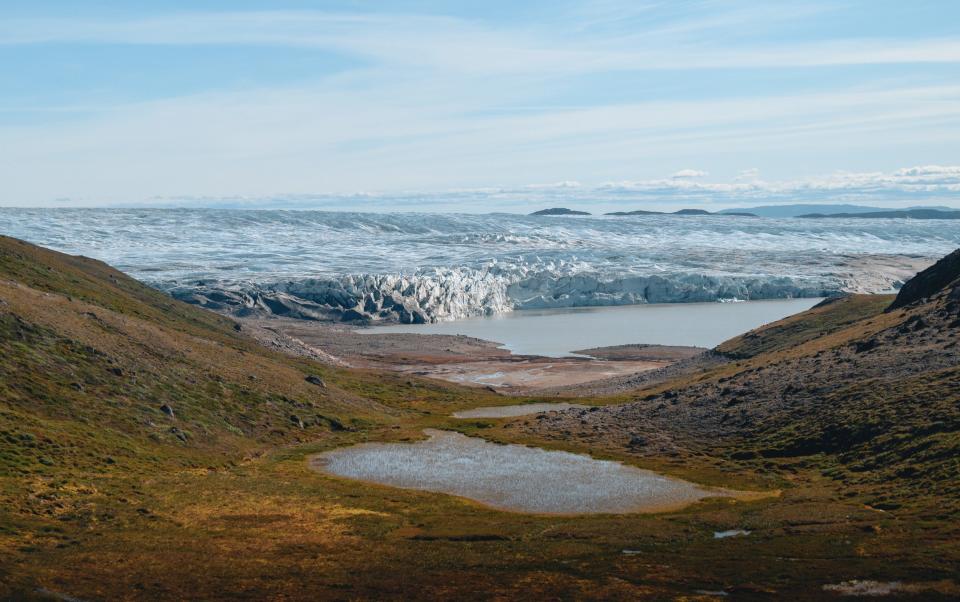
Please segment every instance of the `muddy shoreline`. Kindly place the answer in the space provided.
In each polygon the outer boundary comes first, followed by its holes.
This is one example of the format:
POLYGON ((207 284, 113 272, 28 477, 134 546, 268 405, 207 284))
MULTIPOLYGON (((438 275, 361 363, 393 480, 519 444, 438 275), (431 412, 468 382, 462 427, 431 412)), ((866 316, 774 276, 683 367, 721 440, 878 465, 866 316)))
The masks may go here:
POLYGON ((622 345, 581 350, 574 356, 560 358, 531 355, 516 355, 501 347, 499 343, 462 335, 360 332, 359 327, 340 323, 271 317, 237 318, 243 331, 271 349, 298 356, 308 357, 333 365, 347 367, 381 369, 440 379, 468 386, 489 388, 503 394, 525 395, 529 394, 576 395, 600 383, 621 383, 629 385, 639 374, 666 369, 678 362, 695 362, 709 353, 706 349, 695 347, 648 345, 622 345))

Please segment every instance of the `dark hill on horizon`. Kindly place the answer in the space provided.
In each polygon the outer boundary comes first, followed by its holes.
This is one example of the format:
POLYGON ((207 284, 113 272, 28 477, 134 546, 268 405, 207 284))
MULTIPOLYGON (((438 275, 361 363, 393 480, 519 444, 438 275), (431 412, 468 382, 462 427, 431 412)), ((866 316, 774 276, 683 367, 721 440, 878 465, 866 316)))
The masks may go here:
POLYGON ((960 219, 960 210, 952 210, 946 211, 934 209, 908 209, 906 210, 893 210, 869 212, 847 213, 815 213, 800 215, 799 218, 819 219, 828 218, 846 218, 869 219, 896 218, 903 219, 922 219, 926 220, 937 219, 960 219))
MULTIPOLYGON (((858 214, 884 212, 889 210, 879 207, 848 204, 838 204, 820 203, 816 204, 805 203, 801 204, 768 205, 763 206, 725 209, 718 213, 729 214, 743 212, 754 214, 760 217, 780 218, 799 217, 812 214, 832 215, 837 214, 858 214)), ((953 211, 954 209, 944 206, 911 206, 903 210, 924 210, 953 211)))
POLYGON ((532 216, 587 216, 591 215, 589 212, 579 211, 566 208, 561 208, 550 208, 537 211, 530 214, 532 216))

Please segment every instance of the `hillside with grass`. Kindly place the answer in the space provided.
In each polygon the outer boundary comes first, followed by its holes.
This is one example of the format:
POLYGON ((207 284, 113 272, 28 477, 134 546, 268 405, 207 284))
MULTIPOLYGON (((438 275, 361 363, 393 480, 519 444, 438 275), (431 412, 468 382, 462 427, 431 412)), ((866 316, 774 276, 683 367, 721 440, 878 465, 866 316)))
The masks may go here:
MULTIPOLYGON (((953 277, 933 292, 925 284, 921 295, 890 308, 892 297, 848 296, 730 341, 718 348, 725 362, 617 397, 579 400, 596 408, 518 418, 459 421, 448 416, 457 409, 531 401, 394 373, 337 368, 261 347, 230 319, 178 302, 97 261, 49 251, 0 236, 0 598, 21 600, 338 599, 720 599, 719 590, 740 600, 831 598, 855 579, 899 584, 898 594, 919 599, 952 599, 959 595, 960 535, 957 528, 960 283, 953 277), (753 501, 713 498, 681 510, 657 514, 558 516, 499 512, 462 498, 340 479, 311 470, 309 459, 321 451, 367 441, 414 441, 425 428, 448 428, 491 439, 587 453, 702 483, 764 492, 753 501), (717 539, 714 532, 749 530, 750 536, 717 539)), ((927 274, 922 283, 942 283, 944 274, 927 274)))
POLYGON ((581 417, 562 414, 526 428, 536 432, 569 430, 573 439, 602 432, 605 443, 642 456, 725 455, 727 468, 773 466, 781 470, 816 469, 852 494, 861 495, 874 507, 892 509, 908 506, 956 517, 960 511, 960 267, 960 250, 928 269, 906 284, 898 296, 857 295, 827 300, 810 310, 731 339, 714 350, 730 360, 708 370, 678 377, 637 392, 624 402, 581 417))

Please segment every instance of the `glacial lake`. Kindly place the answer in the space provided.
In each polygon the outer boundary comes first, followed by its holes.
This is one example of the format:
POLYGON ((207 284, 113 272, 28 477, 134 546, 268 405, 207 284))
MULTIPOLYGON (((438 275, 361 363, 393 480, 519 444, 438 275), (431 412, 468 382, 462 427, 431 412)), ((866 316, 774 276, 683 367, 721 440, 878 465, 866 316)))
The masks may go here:
POLYGON ((541 310, 519 310, 500 315, 418 325, 398 325, 376 326, 358 331, 368 333, 404 333, 464 335, 497 342, 515 354, 563 357, 577 350, 628 344, 651 344, 706 347, 711 348, 731 338, 763 325, 809 309, 822 299, 804 298, 723 303, 679 303, 541 310))
POLYGON ((396 487, 444 493, 464 497, 501 510, 531 513, 562 514, 653 512, 678 508, 706 497, 734 495, 731 491, 710 490, 691 483, 611 461, 596 460, 588 456, 516 445, 502 445, 448 431, 426 430, 427 440, 414 443, 370 443, 332 450, 315 456, 312 461, 313 467, 325 473, 396 487))

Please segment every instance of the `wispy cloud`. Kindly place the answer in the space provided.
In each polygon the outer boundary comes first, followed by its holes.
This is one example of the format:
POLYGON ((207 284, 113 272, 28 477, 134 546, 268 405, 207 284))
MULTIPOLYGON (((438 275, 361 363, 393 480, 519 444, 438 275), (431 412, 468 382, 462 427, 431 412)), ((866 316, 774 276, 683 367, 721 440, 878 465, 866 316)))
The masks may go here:
POLYGON ((783 43, 755 42, 747 46, 731 44, 727 34, 700 37, 680 35, 715 30, 745 21, 766 20, 798 13, 763 7, 750 9, 748 18, 743 8, 702 20, 687 20, 667 26, 653 22, 627 36, 611 36, 587 28, 571 38, 563 28, 495 26, 463 18, 394 14, 356 14, 315 11, 263 11, 174 14, 160 17, 125 19, 11 19, 0 22, 0 45, 33 45, 51 43, 199 46, 208 45, 254 45, 320 49, 352 54, 382 64, 395 64, 479 73, 527 73, 552 74, 615 71, 793 67, 960 62, 960 40, 949 38, 917 39, 864 38, 783 43))
MULTIPOLYGON (((153 16, 7 19, 0 21, 0 48, 24 56, 53 47, 108 47, 113 52, 143 53, 143 68, 156 68, 165 52, 200 52, 215 47, 237 47, 253 54, 278 47, 343 59, 336 69, 306 71, 279 84, 254 76, 240 85, 211 83, 197 92, 158 91, 135 103, 113 89, 107 61, 85 65, 93 74, 106 69, 105 89, 88 96, 0 101, 0 205, 40 204, 63 196, 95 202, 138 202, 158 195, 273 198, 279 193, 340 200, 362 191, 497 189, 504 195, 564 190, 575 200, 579 194, 700 194, 704 203, 730 195, 776 195, 798 190, 866 195, 868 184, 828 187, 811 175, 840 169, 895 178, 898 194, 912 177, 939 194, 951 191, 922 174, 895 174, 893 166, 953 161, 960 136, 960 86, 943 77, 943 70, 960 61, 960 41, 955 37, 837 28, 835 34, 796 35, 796 29, 835 18, 839 4, 823 2, 787 7, 751 2, 678 2, 605 0, 554 4, 536 18, 499 19, 457 15, 441 4, 433 13, 289 11, 155 12, 153 16), (566 186, 529 188, 529 182, 559 182, 566 186), (761 173, 780 184, 763 183, 761 173)), ((18 77, 56 78, 27 68, 18 77)), ((849 183, 854 176, 830 176, 849 183)))
POLYGON ((708 172, 692 169, 684 169, 677 172, 672 175, 672 179, 676 180, 679 179, 685 179, 702 178, 708 176, 708 172))

